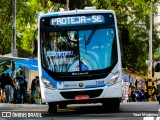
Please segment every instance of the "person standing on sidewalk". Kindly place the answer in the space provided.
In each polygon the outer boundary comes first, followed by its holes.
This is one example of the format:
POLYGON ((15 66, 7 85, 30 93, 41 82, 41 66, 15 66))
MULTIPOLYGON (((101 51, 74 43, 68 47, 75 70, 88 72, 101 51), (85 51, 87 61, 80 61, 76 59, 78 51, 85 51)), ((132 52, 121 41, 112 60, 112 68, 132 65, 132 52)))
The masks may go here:
POLYGON ((38 91, 37 87, 39 87, 38 84, 39 86, 38 82, 39 84, 39 77, 37 76, 36 75, 35 79, 32 80, 31 87, 31 103, 35 103, 35 98, 38 97, 38 91))
POLYGON ((14 102, 15 104, 18 103, 19 99, 19 84, 16 78, 13 79, 14 91, 14 102))
POLYGON ((22 103, 26 103, 27 101, 27 97, 26 99, 27 95, 26 96, 27 92, 27 89, 25 84, 25 80, 26 78, 24 74, 23 76, 23 71, 20 71, 20 75, 17 76, 17 81, 18 79, 20 89, 19 92, 19 98, 20 96, 19 100, 21 100, 18 102, 22 103), (22 100, 22 98, 23 98, 23 99, 22 100))
POLYGON ((157 94, 157 90, 154 84, 154 82, 152 82, 152 101, 157 101, 156 96, 157 94))
POLYGON ((5 89, 4 91, 5 85, 6 74, 4 73, 2 73, 0 77, 0 82, 1 86, 0 84, 1 88, 1 101, 0 102, 5 103, 6 99, 5 94, 5 89))
POLYGON ((9 73, 6 74, 5 85, 5 90, 6 98, 6 102, 11 103, 13 102, 13 96, 14 92, 13 89, 13 85, 12 78, 11 78, 9 73))

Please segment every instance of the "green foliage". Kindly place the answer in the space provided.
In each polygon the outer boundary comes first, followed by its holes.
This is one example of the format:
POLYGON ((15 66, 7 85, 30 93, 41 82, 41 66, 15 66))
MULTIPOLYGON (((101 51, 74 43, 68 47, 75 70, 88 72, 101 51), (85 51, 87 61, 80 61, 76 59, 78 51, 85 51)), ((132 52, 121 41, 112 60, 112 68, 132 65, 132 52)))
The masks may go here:
POLYGON ((5 63, 1 65, 0 66, 0 73, 6 70, 10 67, 11 69, 11 62, 10 61, 5 63))
MULTIPOLYGON (((17 34, 16 39, 17 44, 16 46, 18 50, 18 56, 21 57, 32 57, 32 47, 33 33, 37 26, 38 16, 40 11, 41 12, 46 13, 53 4, 48 0, 27 0, 29 1, 23 0, 17 0, 16 9, 16 29, 17 34)), ((0 54, 7 54, 11 52, 12 33, 13 13, 12 15, 13 5, 13 1, 15 0, 1 0, 0 3, 0 44, 4 47, 0 47, 0 54)))
MULTIPOLYGON (((124 53, 124 57, 122 58, 123 68, 126 70, 130 71, 132 69, 133 71, 131 72, 134 72, 138 74, 147 75, 148 71, 148 67, 145 62, 149 57, 148 52, 149 54, 149 34, 150 10, 150 1, 142 0, 97 0, 93 3, 98 7, 96 8, 106 9, 110 9, 114 10, 117 16, 118 23, 125 26, 129 31, 130 41, 130 45, 124 46, 123 47, 124 53)), ((160 46, 160 39, 158 36, 159 34, 156 28, 159 26, 157 25, 158 26, 153 26, 153 49, 153 59, 160 57, 159 53, 157 53, 157 48, 159 48, 160 46)), ((156 7, 153 2, 153 13, 157 12, 156 11, 156 7)), ((153 1, 156 2, 157 2, 157 0, 153 1)))
MULTIPOLYGON (((127 70, 131 69, 136 73, 146 75, 148 71, 147 66, 145 62, 148 58, 148 54, 149 34, 150 7, 150 0, 75 0, 70 0, 70 10, 77 9, 82 9, 86 6, 95 6, 99 9, 110 9, 114 10, 117 16, 117 20, 120 25, 124 25, 129 31, 130 41, 130 45, 126 46, 123 46, 124 53, 124 57, 122 59, 123 67, 127 70)), ((16 40, 17 44, 16 44, 18 51, 18 57, 33 57, 32 52, 32 43, 34 31, 37 27, 38 16, 41 12, 46 13, 50 11, 54 12, 59 10, 60 6, 61 7, 65 8, 66 6, 64 3, 62 4, 53 0, 17 0, 17 7, 16 5, 17 13, 17 24, 16 22, 17 33, 16 40)), ((0 0, 0 45, 1 43, 0 50, 0 54, 7 54, 11 52, 12 31, 13 13, 12 15, 13 5, 13 0, 0 0)), ((159 32, 157 30, 158 24, 153 27, 153 59, 160 59, 160 55, 158 49, 160 45, 160 39, 158 36, 159 32)), ((153 13, 156 13, 156 7, 153 3, 153 13)), ((158 0, 154 0, 155 3, 158 0)))

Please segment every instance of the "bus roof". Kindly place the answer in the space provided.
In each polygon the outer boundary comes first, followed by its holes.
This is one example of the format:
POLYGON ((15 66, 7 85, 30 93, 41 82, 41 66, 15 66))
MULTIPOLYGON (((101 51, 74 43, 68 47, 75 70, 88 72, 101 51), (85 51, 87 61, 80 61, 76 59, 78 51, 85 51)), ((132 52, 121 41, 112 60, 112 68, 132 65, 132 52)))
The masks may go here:
POLYGON ((95 13, 93 14, 98 13, 110 13, 115 14, 113 10, 73 10, 69 11, 65 11, 61 12, 49 13, 40 15, 40 18, 47 17, 56 16, 69 15, 73 15, 76 14, 74 15, 85 14, 90 14, 95 13))

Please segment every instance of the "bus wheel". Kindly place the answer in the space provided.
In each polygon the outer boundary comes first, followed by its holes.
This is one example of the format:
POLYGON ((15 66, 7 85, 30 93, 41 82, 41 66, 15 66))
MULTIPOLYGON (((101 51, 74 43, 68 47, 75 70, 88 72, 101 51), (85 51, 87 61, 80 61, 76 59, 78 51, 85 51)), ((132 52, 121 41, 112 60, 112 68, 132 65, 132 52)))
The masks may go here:
POLYGON ((67 108, 67 104, 63 103, 60 103, 59 105, 59 109, 63 109, 67 108))
POLYGON ((49 103, 48 104, 48 112, 51 113, 57 113, 57 103, 51 102, 49 103))
POLYGON ((119 110, 120 104, 120 100, 118 99, 110 99, 103 101, 102 106, 104 111, 107 112, 118 112, 119 110))

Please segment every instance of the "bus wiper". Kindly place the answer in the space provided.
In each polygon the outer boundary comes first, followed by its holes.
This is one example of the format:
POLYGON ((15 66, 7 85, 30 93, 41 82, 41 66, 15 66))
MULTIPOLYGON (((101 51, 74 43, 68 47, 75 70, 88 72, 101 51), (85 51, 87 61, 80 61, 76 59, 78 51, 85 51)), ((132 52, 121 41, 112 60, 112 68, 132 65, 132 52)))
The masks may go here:
POLYGON ((87 41, 85 41, 85 45, 87 45, 91 42, 90 41, 92 38, 96 30, 95 28, 94 28, 91 33, 87 41))
POLYGON ((87 40, 86 41, 85 33, 84 35, 85 45, 85 49, 87 55, 87 49, 86 44, 87 46, 90 42, 90 41, 92 38, 96 30, 95 27, 94 28, 89 36, 87 40))
POLYGON ((86 38, 84 33, 84 37, 85 45, 85 51, 87 55, 87 51, 86 44, 87 46, 86 42, 87 44, 86 38))

